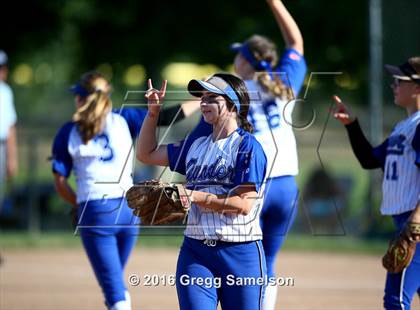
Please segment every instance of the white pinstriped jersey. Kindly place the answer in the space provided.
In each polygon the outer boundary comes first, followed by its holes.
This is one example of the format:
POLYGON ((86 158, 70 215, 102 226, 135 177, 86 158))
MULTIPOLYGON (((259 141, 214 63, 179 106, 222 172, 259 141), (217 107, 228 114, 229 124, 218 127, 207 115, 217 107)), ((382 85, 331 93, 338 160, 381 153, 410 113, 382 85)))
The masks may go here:
MULTIPOLYGON (((259 224, 259 216, 262 206, 264 188, 263 184, 266 171, 266 159, 262 147, 252 135, 239 128, 228 137, 213 142, 211 135, 198 138, 192 143, 183 159, 185 167, 175 170, 186 175, 187 188, 215 194, 227 194, 240 184, 247 183, 254 183, 259 196, 254 202, 251 211, 248 215, 228 214, 223 214, 215 212, 210 209, 193 204, 188 215, 188 222, 185 232, 186 236, 197 239, 212 239, 230 242, 242 242, 262 239, 262 233, 259 224)), ((179 157, 172 155, 178 151, 173 151, 169 148, 169 158, 179 157)))
POLYGON ((268 177, 276 177, 286 175, 298 175, 298 158, 295 138, 292 126, 292 114, 294 106, 294 101, 281 100, 264 91, 258 83, 253 80, 249 80, 245 82, 249 92, 251 102, 248 116, 248 120, 253 124, 254 130, 254 135, 263 147, 267 158, 267 165, 268 177))
POLYGON ((418 111, 406 119, 397 124, 390 136, 386 141, 386 156, 383 182, 382 186, 383 194, 383 198, 381 208, 381 213, 385 215, 395 215, 414 210, 420 198, 420 157, 419 159, 420 150, 418 145, 420 142, 419 130, 420 120, 420 111, 418 111), (417 144, 417 150, 413 147, 417 144), (415 143, 414 139, 418 140, 415 143))

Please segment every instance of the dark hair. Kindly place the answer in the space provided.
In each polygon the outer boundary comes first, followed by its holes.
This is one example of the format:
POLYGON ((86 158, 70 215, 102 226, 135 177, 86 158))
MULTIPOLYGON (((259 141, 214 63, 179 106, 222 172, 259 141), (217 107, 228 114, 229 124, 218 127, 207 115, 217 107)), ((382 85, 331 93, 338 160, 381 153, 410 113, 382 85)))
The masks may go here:
MULTIPOLYGON (((218 77, 222 79, 230 85, 234 90, 240 102, 240 111, 237 111, 238 117, 239 127, 251 133, 253 132, 253 126, 249 122, 247 118, 248 113, 249 109, 250 101, 247 88, 243 80, 231 74, 225 73, 217 73, 212 76, 218 77)), ((229 97, 224 96, 228 104, 228 107, 230 110, 235 109, 235 105, 229 97)))
MULTIPOLYGON (((245 41, 254 57, 258 62, 263 60, 269 63, 272 68, 276 67, 278 63, 278 56, 276 44, 272 41, 266 37, 259 35, 254 35, 245 41)), ((273 95, 277 97, 289 99, 293 98, 293 93, 291 90, 291 88, 286 86, 276 74, 273 80, 268 72, 263 72, 258 74, 257 79, 262 88, 268 91, 273 95)))

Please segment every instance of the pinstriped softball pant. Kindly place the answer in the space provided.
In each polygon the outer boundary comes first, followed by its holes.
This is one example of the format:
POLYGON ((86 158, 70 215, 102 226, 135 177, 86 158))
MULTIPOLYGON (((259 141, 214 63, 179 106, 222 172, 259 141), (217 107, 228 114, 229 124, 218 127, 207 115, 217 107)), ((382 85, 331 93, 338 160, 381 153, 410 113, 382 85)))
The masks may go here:
MULTIPOLYGON (((388 310, 410 310, 410 304, 416 294, 420 297, 420 247, 418 244, 412 261, 409 266, 400 273, 396 274, 387 273, 384 300, 384 308, 388 310)), ((410 211, 399 215, 393 216, 393 220, 399 231, 401 230, 411 213, 410 211)))
POLYGON ((179 305, 181 310, 216 310, 219 301, 223 310, 260 310, 265 287, 264 285, 236 285, 238 279, 252 278, 259 279, 266 277, 266 265, 261 241, 255 241, 238 243, 232 242, 219 242, 214 246, 206 245, 203 241, 185 237, 178 259, 176 277, 176 283, 179 305), (204 279, 199 283, 200 279, 204 279))

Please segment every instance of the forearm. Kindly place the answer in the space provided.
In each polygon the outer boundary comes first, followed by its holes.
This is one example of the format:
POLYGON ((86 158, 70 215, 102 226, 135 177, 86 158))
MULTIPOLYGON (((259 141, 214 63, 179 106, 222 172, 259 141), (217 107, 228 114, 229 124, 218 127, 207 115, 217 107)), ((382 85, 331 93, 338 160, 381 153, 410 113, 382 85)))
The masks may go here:
POLYGON ((137 140, 137 152, 136 150, 137 158, 141 161, 146 161, 150 155, 157 147, 156 130, 158 122, 158 116, 153 116, 148 114, 145 119, 141 128, 140 134, 137 140))
POLYGON ((201 207, 207 208, 219 213, 233 213, 247 215, 250 211, 252 207, 253 202, 256 197, 234 195, 230 196, 226 195, 218 195, 210 193, 199 191, 191 191, 190 193, 191 201, 201 207))
POLYGON ((299 28, 295 21, 284 5, 281 0, 267 0, 268 5, 269 5, 274 16, 281 31, 285 43, 288 48, 293 48, 303 55, 304 51, 303 44, 303 38, 299 28))
POLYGON ((64 178, 65 177, 58 176, 60 177, 55 177, 57 178, 55 182, 55 188, 57 192, 60 196, 62 198, 69 203, 74 207, 78 207, 77 202, 76 194, 68 183, 64 178))
POLYGON ((419 200, 416 207, 413 212, 411 216, 411 221, 415 223, 420 223, 420 198, 419 200))
POLYGON ((7 141, 7 145, 6 148, 7 152, 6 156, 7 160, 7 169, 9 176, 14 176, 17 172, 18 167, 17 148, 17 139, 16 126, 12 126, 9 130, 7 141))
POLYGON ((373 169, 382 167, 381 163, 377 160, 373 154, 373 149, 371 145, 364 135, 362 130, 360 127, 358 120, 356 120, 350 124, 345 126, 349 137, 350 142, 353 152, 361 165, 365 169, 373 169))

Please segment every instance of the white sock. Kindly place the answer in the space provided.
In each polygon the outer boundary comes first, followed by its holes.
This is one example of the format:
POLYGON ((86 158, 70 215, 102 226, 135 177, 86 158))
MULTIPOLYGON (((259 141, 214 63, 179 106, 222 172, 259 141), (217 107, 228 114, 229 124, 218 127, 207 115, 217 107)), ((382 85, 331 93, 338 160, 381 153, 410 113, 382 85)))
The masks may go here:
POLYGON ((131 297, 129 292, 127 291, 125 291, 125 299, 128 304, 131 310, 131 297))
POLYGON ((275 285, 267 285, 266 287, 264 296, 263 301, 263 310, 274 310, 275 308, 276 301, 277 295, 277 285, 273 284, 275 285))
POLYGON ((113 305, 112 306, 109 310, 131 310, 131 306, 130 305, 126 300, 122 300, 117 302, 113 305))

